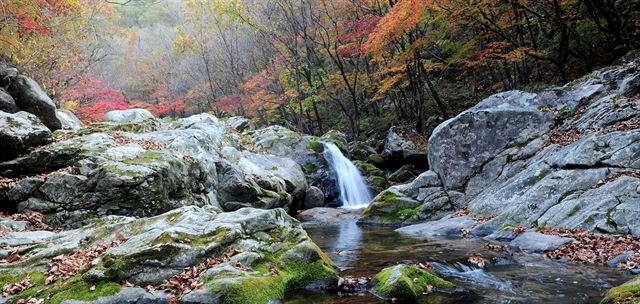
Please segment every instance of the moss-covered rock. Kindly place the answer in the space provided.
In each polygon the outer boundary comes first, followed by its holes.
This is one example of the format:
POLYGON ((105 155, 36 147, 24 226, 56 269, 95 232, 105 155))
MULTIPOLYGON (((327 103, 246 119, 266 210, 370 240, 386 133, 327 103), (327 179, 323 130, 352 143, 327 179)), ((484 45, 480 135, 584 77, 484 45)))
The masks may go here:
POLYGON ((615 287, 608 291, 604 298, 601 302, 601 304, 631 304, 640 302, 640 278, 636 278, 616 287, 615 287))
POLYGON ((364 211, 360 222, 372 224, 393 225, 399 225, 405 223, 409 223, 411 218, 417 213, 417 209, 421 204, 420 202, 405 196, 396 189, 390 188, 380 193, 379 193, 364 211))
POLYGON ((356 167, 361 171, 363 175, 379 176, 383 176, 383 171, 374 165, 367 162, 362 161, 358 160, 354 160, 353 162, 356 167))
POLYGON ((372 293, 381 298, 386 299, 393 299, 403 301, 415 301, 425 293, 429 293, 435 290, 442 289, 450 289, 455 287, 455 285, 445 280, 430 272, 406 265, 397 265, 384 269, 374 277, 372 293))
MULTIPOLYGON (((310 239, 298 221, 288 216, 282 209, 266 210, 247 208, 232 212, 218 214, 213 209, 189 206, 181 208, 152 218, 140 219, 125 217, 106 217, 78 230, 57 233, 39 240, 30 247, 29 255, 21 262, 10 264, 0 264, 0 286, 21 281, 27 274, 33 286, 7 299, 8 303, 13 303, 20 299, 30 297, 41 299, 51 294, 50 303, 60 303, 66 300, 77 300, 89 303, 97 299, 115 298, 126 303, 128 296, 140 296, 136 293, 121 293, 121 282, 127 281, 142 287, 149 285, 159 287, 165 281, 189 267, 200 265, 209 258, 220 258, 227 252, 242 252, 227 259, 220 259, 220 263, 210 265, 197 279, 204 284, 203 288, 186 293, 182 299, 189 303, 207 303, 212 299, 217 299, 221 303, 265 303, 270 300, 281 300, 287 291, 308 286, 335 286, 336 268, 332 261, 310 239), (88 268, 67 279, 60 278, 44 292, 39 292, 45 287, 46 265, 53 257, 62 254, 68 255, 81 248, 88 248, 125 238, 124 242, 100 254, 88 268)), ((21 238, 19 231, 8 238, 21 238)))

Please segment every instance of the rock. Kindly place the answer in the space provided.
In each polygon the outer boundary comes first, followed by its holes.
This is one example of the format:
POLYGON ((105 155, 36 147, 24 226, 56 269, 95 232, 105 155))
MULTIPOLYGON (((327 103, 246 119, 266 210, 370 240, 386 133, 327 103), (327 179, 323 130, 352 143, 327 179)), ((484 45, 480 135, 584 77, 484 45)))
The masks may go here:
POLYGON ((334 223, 348 221, 355 221, 360 217, 362 210, 352 210, 331 208, 317 207, 300 212, 296 217, 300 220, 305 222, 326 223, 334 223))
POLYGON ((56 105, 34 80, 21 74, 20 76, 12 77, 8 91, 15 100, 18 107, 23 110, 33 114, 39 118, 45 126, 46 126, 52 131, 59 130, 62 126, 60 121, 56 115, 56 105))
POLYGON ((132 123, 141 122, 145 120, 154 118, 153 114, 151 114, 148 110, 142 109, 129 109, 125 110, 116 110, 106 113, 103 119, 104 122, 127 123, 132 123))
POLYGON ((389 180, 394 182, 405 183, 410 181, 414 178, 416 177, 417 173, 416 168, 412 165, 404 165, 388 177, 389 180))
POLYGON ((640 299, 640 277, 637 277, 619 286, 613 288, 607 292, 604 298, 600 303, 603 304, 612 304, 633 303, 637 303, 640 299))
POLYGON ((49 143, 52 139, 52 133, 47 127, 43 125, 37 117, 27 112, 20 112, 11 114, 0 111, 0 141, 3 147, 0 150, 0 161, 11 159, 26 152, 28 148, 49 143))
MULTIPOLYGON (((185 294, 181 303, 265 303, 271 300, 282 300, 286 291, 322 282, 329 286, 336 286, 336 267, 320 249, 312 242, 298 221, 290 217, 282 210, 263 210, 247 208, 233 212, 217 214, 213 209, 190 206, 180 208, 155 217, 140 219, 114 216, 102 218, 94 223, 77 230, 52 233, 38 243, 25 248, 31 253, 21 263, 0 265, 0 285, 21 280, 25 275, 43 272, 47 263, 54 257, 61 254, 70 255, 76 250, 110 243, 119 239, 124 242, 100 253, 89 265, 87 271, 76 274, 67 279, 57 278, 56 287, 49 290, 52 302, 77 303, 164 303, 166 296, 162 290, 144 295, 139 288, 122 288, 122 282, 127 281, 138 286, 154 286, 158 289, 163 282, 180 273, 186 268, 203 265, 204 269, 198 280, 205 286, 185 294), (209 258, 220 259, 225 252, 234 255, 230 260, 219 260, 219 264, 202 264, 209 258), (97 286, 93 292, 87 292, 91 286, 97 286)), ((30 294, 44 287, 45 274, 31 275, 32 286, 7 300, 12 301, 26 294, 30 294)))
MULTIPOLYGON (((326 201, 333 201, 339 199, 339 191, 335 175, 331 174, 327 163, 322 154, 324 147, 321 141, 331 139, 302 135, 281 126, 271 126, 266 128, 256 130, 251 136, 251 140, 256 146, 259 149, 277 156, 290 158, 300 165, 304 170, 308 184, 320 188, 325 195, 326 201)), ((334 134, 337 138, 339 134, 334 134)))
POLYGON ((319 188, 312 186, 307 189, 307 191, 305 194, 304 201, 302 205, 301 209, 305 210, 306 209, 310 209, 324 206, 324 193, 319 188))
POLYGON ((61 109, 57 110, 56 114, 61 123, 63 131, 64 130, 76 130, 80 129, 84 126, 82 122, 71 112, 66 110, 59 110, 61 109))
POLYGON ((382 299, 389 300, 394 299, 394 301, 415 301, 425 294, 431 293, 432 288, 436 290, 447 289, 453 289, 455 285, 438 277, 430 272, 405 265, 397 265, 384 269, 375 276, 373 280, 373 288, 371 292, 382 299))
POLYGON ((363 142, 359 141, 352 141, 347 146, 347 151, 350 159, 353 160, 368 161, 369 155, 376 154, 376 150, 369 146, 363 142))
POLYGON ((428 168, 427 139, 416 133, 417 132, 394 126, 389 129, 384 149, 381 156, 389 162, 404 164, 412 164, 417 167, 425 169, 428 168))
POLYGON ((15 101, 4 89, 0 88, 0 111, 2 111, 8 113, 15 113, 20 111, 20 110, 16 104, 15 101))
POLYGON ((525 251, 536 253, 543 253, 543 252, 557 249, 563 245, 571 242, 575 241, 573 238, 563 237, 552 235, 547 235, 532 231, 525 231, 519 235, 512 241, 509 243, 510 247, 519 249, 525 251))
POLYGON ((554 115, 549 112, 543 112, 537 109, 545 103, 535 94, 518 91, 510 91, 491 96, 472 108, 441 124, 434 130, 429 140, 429 147, 428 156, 431 169, 441 177, 446 189, 459 189, 463 187, 469 178, 480 166, 510 145, 526 142, 533 137, 547 132, 553 124, 554 115))
POLYGON ((414 224, 427 220, 436 220, 445 216, 448 212, 452 211, 461 206, 460 195, 452 191, 445 191, 442 186, 438 177, 433 171, 426 171, 418 176, 410 183, 393 186, 379 193, 364 211, 362 217, 358 222, 369 224, 379 224, 400 226, 414 224))
POLYGON ((235 116, 227 119, 227 123, 232 127, 238 131, 241 132, 250 131, 254 131, 255 129, 255 124, 250 119, 243 117, 239 116, 235 116))
POLYGON ((339 131, 335 130, 330 130, 324 134, 319 138, 321 141, 330 142, 334 143, 337 146, 342 150, 345 151, 347 148, 347 138, 345 134, 339 131))
POLYGON ((167 304, 171 303, 171 297, 167 292, 156 291, 151 293, 140 287, 123 287, 113 295, 101 296, 96 297, 94 300, 87 301, 75 300, 63 300, 60 304, 86 304, 90 303, 97 304, 111 304, 115 303, 122 304, 167 304))
POLYGON ((476 222, 468 216, 463 216, 459 217, 445 217, 439 220, 413 225, 403 227, 396 230, 397 232, 423 239, 428 239, 448 237, 461 237, 463 229, 469 229, 476 225, 476 222))
POLYGON ((301 167, 291 159, 242 150, 240 138, 247 136, 233 133, 226 123, 208 114, 201 114, 168 123, 150 119, 139 123, 113 123, 93 124, 81 129, 56 133, 58 141, 15 159, 0 163, 0 176, 20 177, 15 186, 0 190, 0 197, 6 210, 33 211, 44 213, 52 225, 75 227, 90 218, 107 215, 152 216, 186 205, 213 206, 221 210, 232 211, 245 207, 270 208, 283 208, 294 213, 303 202, 307 191, 307 181, 301 167))

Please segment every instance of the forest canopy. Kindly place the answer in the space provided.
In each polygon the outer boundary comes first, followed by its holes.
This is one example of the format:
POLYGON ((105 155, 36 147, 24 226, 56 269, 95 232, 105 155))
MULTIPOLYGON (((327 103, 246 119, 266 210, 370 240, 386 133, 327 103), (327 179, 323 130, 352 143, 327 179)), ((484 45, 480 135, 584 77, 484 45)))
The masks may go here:
POLYGON ((61 107, 72 110, 85 122, 99 121, 106 112, 114 109, 145 108, 160 116, 179 116, 208 111, 221 115, 245 115, 262 124, 277 123, 311 134, 320 134, 330 129, 340 129, 356 136, 397 123, 408 123, 420 131, 431 127, 427 117, 447 118, 487 95, 510 89, 534 89, 543 85, 564 83, 598 67, 610 64, 640 44, 640 0, 515 0, 501 1, 479 0, 269 0, 5 0, 0 3, 0 58, 38 80, 61 107))

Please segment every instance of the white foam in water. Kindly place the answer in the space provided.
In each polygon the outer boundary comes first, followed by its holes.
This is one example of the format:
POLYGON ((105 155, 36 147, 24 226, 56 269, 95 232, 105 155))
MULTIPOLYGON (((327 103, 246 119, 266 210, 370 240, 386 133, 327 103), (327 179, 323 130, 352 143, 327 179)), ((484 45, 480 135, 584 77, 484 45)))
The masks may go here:
POLYGON ((342 207, 348 209, 357 209, 366 207, 373 198, 364 179, 355 165, 341 153, 340 149, 334 144, 329 142, 325 142, 324 156, 333 170, 337 174, 337 178, 340 194, 340 199, 342 203, 342 207))

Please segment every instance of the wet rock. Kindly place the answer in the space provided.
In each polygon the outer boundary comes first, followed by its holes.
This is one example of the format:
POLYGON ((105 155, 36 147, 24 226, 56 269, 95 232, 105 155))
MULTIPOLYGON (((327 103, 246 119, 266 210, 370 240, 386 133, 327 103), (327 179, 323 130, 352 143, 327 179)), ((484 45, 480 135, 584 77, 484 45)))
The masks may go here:
POLYGON ((604 298, 600 303, 603 304, 612 304, 633 303, 637 303, 640 299, 640 276, 639 278, 635 278, 619 286, 613 288, 607 292, 604 298))
POLYGON ((167 304, 171 303, 171 296, 167 293, 160 291, 156 291, 151 293, 140 287, 124 287, 114 294, 109 296, 100 297, 94 300, 89 301, 71 300, 65 300, 60 303, 63 304, 86 304, 90 303, 99 304, 111 304, 115 303, 124 304, 167 304))
POLYGON ((301 211, 296 217, 300 220, 306 222, 328 223, 332 223, 348 221, 355 221, 360 217, 362 210, 348 210, 344 209, 328 208, 319 207, 301 211))
POLYGON ((312 186, 307 189, 301 209, 310 209, 324 206, 324 193, 319 188, 312 186))
POLYGON ((82 122, 71 112, 66 110, 59 110, 61 109, 57 110, 56 114, 61 123, 63 131, 64 130, 76 130, 80 129, 84 126, 82 122))
POLYGON ((4 89, 0 88, 0 111, 2 111, 8 113, 15 113, 20 111, 20 110, 16 104, 15 101, 4 89))
POLYGON ((415 301, 423 295, 433 292, 432 289, 450 289, 455 287, 455 285, 438 277, 435 274, 406 265, 397 265, 384 269, 373 278, 373 289, 370 291, 375 295, 383 299, 399 301, 415 301))
POLYGON ((509 245, 514 248, 517 248, 521 250, 536 253, 542 253, 546 251, 558 249, 560 247, 565 244, 575 241, 573 238, 562 237, 553 235, 547 235, 532 231, 526 231, 517 236, 509 245))
POLYGON ((33 114, 39 118, 41 122, 52 131, 59 130, 62 126, 60 121, 56 115, 56 105, 34 80, 28 77, 21 75, 11 78, 11 83, 8 89, 9 93, 13 96, 18 107, 22 110, 33 114))
POLYGON ((142 109, 129 109, 125 110, 116 110, 106 113, 103 119, 104 122, 125 123, 132 123, 141 122, 148 119, 154 118, 153 114, 151 114, 148 110, 142 109))
POLYGON ((26 112, 20 112, 11 114, 0 111, 0 140, 3 146, 0 150, 0 161, 11 159, 26 152, 28 148, 49 143, 52 139, 52 132, 35 116, 26 112))
MULTIPOLYGON (((87 248, 125 238, 123 243, 100 254, 88 267, 87 273, 100 273, 101 282, 94 282, 96 276, 79 273, 67 279, 57 277, 56 288, 49 291, 53 300, 110 303, 115 300, 119 303, 160 303, 167 299, 162 291, 143 296, 139 289, 121 288, 122 281, 127 281, 138 286, 158 286, 186 268, 199 265, 209 258, 221 258, 222 254, 235 251, 235 257, 207 267, 198 280, 204 284, 203 288, 188 292, 184 297, 184 303, 208 303, 215 298, 221 303, 265 303, 270 300, 282 300, 286 291, 297 288, 304 288, 307 284, 326 282, 327 286, 336 286, 336 268, 323 252, 313 243, 297 221, 289 216, 282 210, 263 210, 247 208, 232 212, 219 214, 212 209, 188 206, 155 217, 141 219, 114 216, 102 218, 95 223, 77 230, 49 234, 30 247, 30 254, 24 261, 10 265, 6 264, 0 265, 0 279, 22 278, 29 273, 44 271, 43 266, 52 258, 61 254, 69 254, 80 248, 87 248), (96 285, 96 294, 81 292, 74 293, 64 292, 72 288, 87 288, 96 285)), ((40 281, 32 277, 34 286, 22 292, 28 293, 44 288, 44 278, 40 281)))
POLYGON ((347 151, 350 159, 353 160, 368 161, 369 155, 376 154, 376 150, 363 142, 359 141, 352 141, 347 146, 347 151))
POLYGON ((234 116, 227 119, 227 123, 228 123, 235 129, 240 132, 251 131, 255 130, 255 124, 249 119, 245 117, 238 116, 234 116))
POLYGON ((476 225, 476 222, 468 216, 462 216, 453 218, 448 216, 436 221, 431 221, 424 223, 402 227, 403 228, 396 229, 396 231, 403 234, 425 239, 441 238, 446 237, 458 237, 462 236, 462 230, 469 229, 476 225))

